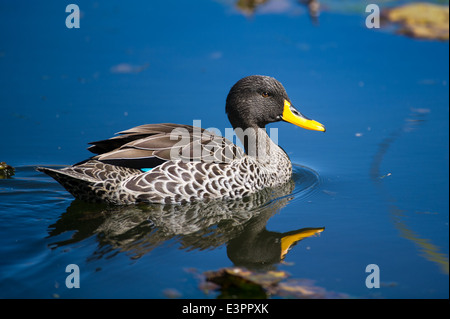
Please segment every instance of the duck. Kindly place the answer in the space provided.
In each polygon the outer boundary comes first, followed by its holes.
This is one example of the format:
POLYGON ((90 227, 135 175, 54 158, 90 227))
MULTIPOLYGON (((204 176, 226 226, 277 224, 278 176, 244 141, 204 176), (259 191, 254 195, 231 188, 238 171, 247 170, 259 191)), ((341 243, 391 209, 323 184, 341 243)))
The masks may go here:
POLYGON ((126 205, 143 203, 162 204, 180 204, 217 199, 240 199, 269 187, 277 187, 290 181, 292 177, 292 164, 286 152, 267 134, 266 125, 276 122, 284 121, 305 129, 326 132, 325 126, 320 123, 305 116, 293 106, 282 84, 272 76, 252 75, 241 79, 232 86, 226 98, 225 110, 236 137, 240 140, 243 147, 236 145, 228 138, 219 135, 212 131, 190 125, 167 123, 141 125, 118 133, 111 138, 90 143, 88 150, 95 154, 91 158, 61 169, 37 166, 37 170, 52 177, 77 199, 87 202, 99 202, 116 205, 126 205))

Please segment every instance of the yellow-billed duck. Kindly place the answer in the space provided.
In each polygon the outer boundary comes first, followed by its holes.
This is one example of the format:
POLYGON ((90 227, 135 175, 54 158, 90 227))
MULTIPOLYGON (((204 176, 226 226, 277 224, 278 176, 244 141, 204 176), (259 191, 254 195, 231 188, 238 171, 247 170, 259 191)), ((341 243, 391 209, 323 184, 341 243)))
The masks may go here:
POLYGON ((235 133, 244 145, 244 150, 225 138, 203 129, 194 126, 167 123, 142 125, 120 132, 118 136, 105 140, 94 142, 88 149, 96 155, 85 161, 62 169, 39 167, 38 170, 51 176, 70 192, 76 198, 91 202, 105 202, 115 204, 132 204, 142 202, 172 204, 219 198, 241 198, 265 188, 281 185, 289 181, 292 175, 292 165, 288 156, 267 134, 265 128, 267 124, 279 121, 285 121, 310 130, 325 131, 325 126, 302 115, 292 104, 282 84, 273 77, 254 75, 239 80, 231 89, 226 100, 226 113, 235 133))

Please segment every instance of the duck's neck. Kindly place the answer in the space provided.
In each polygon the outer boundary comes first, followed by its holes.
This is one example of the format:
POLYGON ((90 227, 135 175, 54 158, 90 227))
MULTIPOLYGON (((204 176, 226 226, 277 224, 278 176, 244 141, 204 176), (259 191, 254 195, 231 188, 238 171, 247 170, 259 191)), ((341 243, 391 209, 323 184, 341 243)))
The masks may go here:
POLYGON ((274 156, 280 152, 285 153, 268 135, 265 128, 253 128, 251 127, 244 130, 240 128, 234 128, 235 132, 244 146, 245 151, 247 155, 255 158, 260 161, 270 161, 274 156))

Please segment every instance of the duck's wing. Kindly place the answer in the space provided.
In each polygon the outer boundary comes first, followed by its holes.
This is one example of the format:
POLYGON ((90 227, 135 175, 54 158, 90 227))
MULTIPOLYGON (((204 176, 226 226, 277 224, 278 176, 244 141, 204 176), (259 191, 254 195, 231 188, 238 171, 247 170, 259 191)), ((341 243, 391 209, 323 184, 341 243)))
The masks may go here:
POLYGON ((90 143, 92 146, 87 149, 98 155, 92 158, 108 164, 133 168, 148 169, 158 166, 167 161, 176 161, 174 160, 226 163, 246 155, 244 151, 229 140, 204 129, 187 125, 166 123, 162 124, 151 124, 139 126, 118 133, 119 135, 109 139, 90 143))
POLYGON ((191 130, 194 128, 192 126, 168 123, 163 123, 161 124, 150 124, 138 126, 127 130, 116 133, 118 135, 109 139, 92 142, 88 143, 91 145, 88 150, 95 154, 103 154, 114 150, 119 148, 125 144, 143 138, 163 133, 167 134, 168 133, 177 128, 186 128, 187 130, 191 130))

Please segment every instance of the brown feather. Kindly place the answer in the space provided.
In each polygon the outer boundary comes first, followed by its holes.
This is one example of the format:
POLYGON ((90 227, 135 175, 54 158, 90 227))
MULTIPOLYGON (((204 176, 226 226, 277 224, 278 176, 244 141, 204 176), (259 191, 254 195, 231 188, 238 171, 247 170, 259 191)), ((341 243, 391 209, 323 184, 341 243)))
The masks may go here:
POLYGON ((103 162, 121 166, 137 168, 149 168, 157 166, 166 161, 172 160, 216 162, 227 162, 244 155, 244 151, 228 140, 211 132, 204 129, 187 125, 174 124, 170 123, 165 123, 161 124, 150 124, 138 126, 118 133, 119 135, 108 139, 90 143, 93 145, 87 149, 98 155, 92 158, 103 162))

